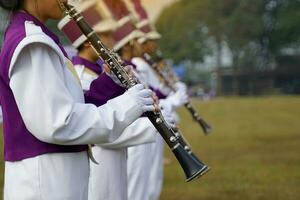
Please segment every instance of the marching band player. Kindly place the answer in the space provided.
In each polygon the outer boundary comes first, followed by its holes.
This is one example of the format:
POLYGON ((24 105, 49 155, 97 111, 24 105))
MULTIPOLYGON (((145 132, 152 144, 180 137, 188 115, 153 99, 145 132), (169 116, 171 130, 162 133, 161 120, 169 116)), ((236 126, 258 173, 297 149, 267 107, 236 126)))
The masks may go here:
MULTIPOLYGON (((131 63, 131 58, 142 55, 142 51, 141 46, 137 43, 137 39, 144 35, 139 31, 137 31, 129 16, 129 12, 123 2, 119 0, 109 1, 111 0, 105 0, 103 1, 112 14, 114 18, 119 22, 120 26, 114 33, 114 38, 115 42, 114 49, 120 56, 126 64, 132 64, 136 69, 136 66, 131 63)), ((128 192, 128 200, 136 200, 145 199, 147 192, 148 182, 150 174, 151 161, 150 159, 149 144, 140 145, 128 148, 127 170, 128 192)), ((153 126, 152 131, 153 133, 158 134, 153 126)))
MULTIPOLYGON (((157 93, 160 98, 160 105, 164 111, 169 115, 171 119, 177 123, 179 122, 179 118, 176 112, 177 108, 185 104, 188 100, 188 96, 186 91, 186 87, 183 87, 183 83, 176 86, 181 89, 175 93, 171 92, 170 88, 165 85, 159 77, 153 68, 152 63, 147 62, 146 56, 155 54, 157 50, 157 42, 161 37, 161 36, 150 23, 147 13, 142 4, 140 0, 131 0, 132 6, 134 8, 133 12, 137 19, 136 27, 144 33, 144 36, 138 39, 138 41, 141 45, 143 49, 144 55, 140 57, 133 58, 132 61, 135 65, 139 66, 137 70, 142 77, 142 79, 157 93)), ((151 158, 152 162, 150 172, 147 196, 145 199, 150 200, 158 200, 162 189, 163 177, 163 160, 164 144, 163 139, 158 135, 155 143, 150 144, 151 148, 151 158)))
MULTIPOLYGON (((109 144, 105 144, 95 145, 92 149, 94 158, 100 163, 98 164, 90 162, 89 200, 123 200, 127 199, 127 147, 138 145, 155 141, 155 133, 153 130, 153 126, 146 117, 142 117, 125 129, 121 137, 115 141, 109 144)), ((66 17, 59 22, 59 27, 72 42, 73 46, 78 49, 78 55, 72 58, 75 69, 80 78, 85 94, 86 102, 92 103, 96 105, 100 105, 104 102, 113 97, 124 93, 125 89, 120 86, 108 77, 106 73, 102 73, 101 65, 101 61, 96 62, 99 58, 86 40, 82 35, 76 26, 75 22, 66 17)), ((111 49, 114 43, 113 36, 113 31, 117 29, 117 24, 110 16, 109 10, 101 2, 93 0, 81 2, 76 8, 80 11, 89 24, 93 26, 94 31, 96 31, 104 45, 111 49)))
MULTIPOLYGON (((181 89, 176 92, 171 92, 169 88, 164 85, 151 66, 143 57, 133 58, 132 62, 138 66, 140 66, 138 69, 143 77, 148 77, 142 80, 146 80, 153 90, 161 94, 159 104, 164 112, 168 114, 172 121, 177 124, 179 122, 179 118, 176 112, 177 108, 183 105, 188 101, 188 97, 185 89, 180 87, 181 89)), ((150 200, 158 200, 162 189, 163 179, 163 162, 164 146, 164 142, 161 137, 157 136, 156 138, 156 142, 150 145, 151 147, 151 157, 152 163, 150 171, 149 185, 147 194, 150 200)), ((145 53, 149 47, 143 44, 143 49, 145 53)), ((152 40, 151 36, 150 39, 141 38, 147 42, 148 40, 152 40)), ((141 40, 138 41, 141 42, 141 40)))
POLYGON ((0 55, 0 99, 3 111, 4 125, 4 141, 5 177, 4 200, 38 200, 42 199, 57 200, 88 200, 88 188, 89 164, 86 144, 112 143, 120 137, 125 128, 140 117, 143 112, 155 110, 152 97, 153 93, 140 84, 136 85, 120 96, 111 100, 99 107, 91 104, 84 104, 84 96, 80 84, 63 48, 58 39, 44 24, 49 19, 59 19, 62 15, 62 4, 68 0, 0 0, 0 6, 9 12, 10 18, 0 55))
MULTIPOLYGON (((171 92, 169 88, 165 86, 152 68, 150 64, 142 57, 136 57, 132 59, 132 63, 136 65, 140 75, 145 82, 149 85, 159 98, 159 104, 164 112, 172 122, 177 123, 179 119, 177 116, 176 109, 183 105, 187 102, 188 98, 185 90, 179 90, 175 93, 171 92)), ((158 135, 155 143, 149 145, 151 149, 149 152, 151 153, 151 166, 149 178, 148 188, 147 195, 149 200, 158 200, 161 192, 163 180, 163 162, 164 142, 162 138, 158 135)), ((145 48, 142 49, 146 52, 145 48)))
MULTIPOLYGON (((128 64, 133 64, 135 67, 135 71, 140 80, 144 84, 149 85, 149 82, 145 81, 145 77, 141 76, 139 68, 142 68, 139 62, 133 63, 134 59, 143 56, 143 50, 137 40, 145 35, 143 34, 139 34, 139 37, 133 37, 133 32, 137 30, 134 25, 130 16, 130 13, 125 4, 122 0, 104 0, 104 1, 113 14, 114 18, 124 25, 118 30, 116 30, 114 35, 116 42, 114 48, 125 62, 128 64), (123 32, 120 30, 128 30, 123 32)), ((128 199, 133 200, 148 199, 148 192, 150 185, 150 172, 153 164, 152 155, 152 144, 145 144, 128 148, 128 199)), ((169 123, 173 125, 173 120, 168 113, 162 110, 164 116, 169 123)), ((155 90, 157 97, 164 96, 159 90, 155 90)), ((152 132, 157 132, 154 128, 152 132)), ((155 137, 161 137, 160 135, 155 137)))

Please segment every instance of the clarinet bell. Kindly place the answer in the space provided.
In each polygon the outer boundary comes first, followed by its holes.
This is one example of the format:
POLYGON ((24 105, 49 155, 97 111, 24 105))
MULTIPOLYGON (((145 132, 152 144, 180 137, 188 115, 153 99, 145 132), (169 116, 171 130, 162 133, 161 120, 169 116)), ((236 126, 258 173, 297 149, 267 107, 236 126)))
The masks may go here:
POLYGON ((196 120, 199 122, 197 123, 199 123, 203 130, 203 131, 206 135, 210 133, 212 130, 211 126, 201 118, 196 120))
POLYGON ((192 181, 194 179, 203 175, 208 172, 210 168, 206 165, 197 159, 198 158, 194 155, 189 154, 182 146, 183 145, 178 145, 177 147, 173 149, 173 152, 181 166, 185 174, 186 178, 186 182, 192 181))

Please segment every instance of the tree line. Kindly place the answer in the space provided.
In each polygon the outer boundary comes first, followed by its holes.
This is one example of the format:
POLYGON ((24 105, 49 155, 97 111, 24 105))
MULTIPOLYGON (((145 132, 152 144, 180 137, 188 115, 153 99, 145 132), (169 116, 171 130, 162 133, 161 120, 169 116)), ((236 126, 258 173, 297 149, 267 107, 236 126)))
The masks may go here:
POLYGON ((217 67, 222 67, 221 55, 224 44, 229 48, 233 59, 232 67, 252 67, 258 70, 262 70, 276 66, 276 58, 286 52, 299 51, 300 35, 300 1, 296 0, 228 0, 224 1, 216 0, 179 0, 163 11, 156 23, 157 30, 162 33, 163 38, 160 42, 160 46, 166 57, 171 59, 178 63, 188 60, 194 62, 202 62, 205 56, 209 55, 214 51, 217 56, 217 67))

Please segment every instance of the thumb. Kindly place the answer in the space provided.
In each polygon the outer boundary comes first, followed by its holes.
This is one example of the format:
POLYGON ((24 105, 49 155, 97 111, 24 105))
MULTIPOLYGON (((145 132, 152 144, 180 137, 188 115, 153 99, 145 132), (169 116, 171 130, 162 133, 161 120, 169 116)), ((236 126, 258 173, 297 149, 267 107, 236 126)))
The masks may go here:
POLYGON ((110 74, 111 72, 111 71, 108 66, 107 64, 103 64, 103 71, 105 71, 105 72, 110 74))

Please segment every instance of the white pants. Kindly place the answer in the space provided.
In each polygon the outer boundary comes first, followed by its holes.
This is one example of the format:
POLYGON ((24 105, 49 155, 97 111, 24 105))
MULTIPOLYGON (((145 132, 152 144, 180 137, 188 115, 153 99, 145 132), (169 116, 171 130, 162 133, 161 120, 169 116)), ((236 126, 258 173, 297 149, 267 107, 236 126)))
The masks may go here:
POLYGON ((89 200, 127 200, 127 149, 125 148, 113 150, 103 148, 95 145, 92 149, 94 158, 96 159, 99 164, 98 165, 94 163, 90 162, 90 169, 89 192, 89 200))
POLYGON ((147 200, 150 173, 151 159, 151 145, 153 144, 143 144, 145 145, 141 145, 133 147, 128 148, 127 174, 128 180, 128 200, 147 200))
POLYGON ((87 200, 88 196, 89 163, 87 153, 85 152, 81 152, 79 153, 58 153, 46 154, 16 162, 5 162, 4 200, 87 200))
POLYGON ((149 200, 157 200, 159 199, 162 188, 163 180, 163 163, 164 145, 164 141, 160 135, 158 133, 155 143, 151 144, 152 145, 152 149, 151 151, 152 155, 152 159, 150 173, 150 178, 148 186, 149 194, 149 200))

